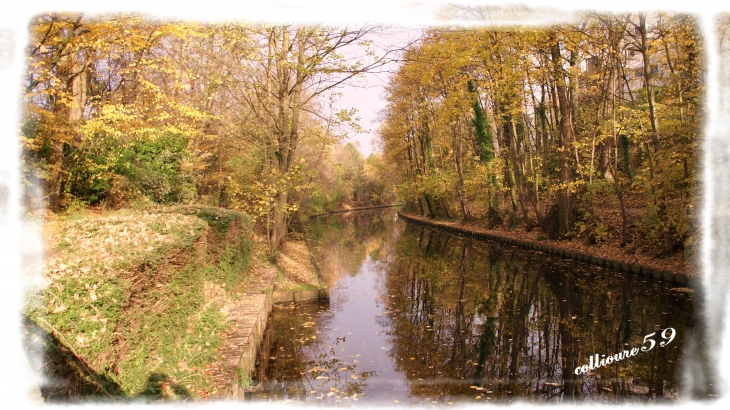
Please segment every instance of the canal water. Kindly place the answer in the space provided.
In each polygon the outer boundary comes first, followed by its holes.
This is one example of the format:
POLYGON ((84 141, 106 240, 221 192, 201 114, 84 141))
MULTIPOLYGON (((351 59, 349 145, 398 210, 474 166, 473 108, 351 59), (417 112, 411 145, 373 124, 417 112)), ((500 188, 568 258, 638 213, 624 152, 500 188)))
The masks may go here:
MULTIPOLYGON (((706 356, 700 335, 705 331, 693 312, 699 308, 691 291, 614 271, 496 243, 477 241, 401 220, 392 209, 314 218, 305 231, 323 282, 331 289, 329 302, 275 305, 258 358, 251 396, 254 401, 296 402, 331 405, 453 405, 483 402, 658 402, 684 400, 688 372, 694 378, 708 376, 683 370, 706 356), (604 365, 576 376, 575 368, 589 364, 597 353, 604 365), (604 364, 608 356, 620 359, 611 364, 604 364), (624 356, 635 348, 636 355, 624 356)), ((707 396, 707 390, 694 391, 693 397, 707 396)))

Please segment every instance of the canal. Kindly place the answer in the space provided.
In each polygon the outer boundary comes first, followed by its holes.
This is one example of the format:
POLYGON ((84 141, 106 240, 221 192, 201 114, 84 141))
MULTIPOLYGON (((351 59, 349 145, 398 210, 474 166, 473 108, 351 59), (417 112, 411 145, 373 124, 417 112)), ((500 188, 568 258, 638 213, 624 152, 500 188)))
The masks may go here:
POLYGON ((270 317, 258 361, 251 396, 255 400, 337 405, 454 405, 463 403, 528 401, 533 402, 655 402, 679 400, 683 389, 682 364, 706 355, 697 340, 704 329, 693 313, 699 308, 692 291, 602 268, 496 243, 476 241, 401 220, 392 209, 313 218, 305 231, 322 280, 330 289, 330 301, 276 305, 270 317), (596 356, 605 364, 575 375, 596 356), (652 343, 644 339, 650 334, 656 345, 644 352, 652 343), (606 365, 607 356, 617 360, 606 365))

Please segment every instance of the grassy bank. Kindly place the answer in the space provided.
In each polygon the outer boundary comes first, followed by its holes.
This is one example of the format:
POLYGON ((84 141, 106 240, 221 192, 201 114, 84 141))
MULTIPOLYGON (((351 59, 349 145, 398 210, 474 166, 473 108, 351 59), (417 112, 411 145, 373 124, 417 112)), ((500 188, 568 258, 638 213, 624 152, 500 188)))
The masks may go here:
POLYGON ((80 212, 46 221, 48 258, 44 273, 45 287, 27 297, 24 316, 26 338, 47 353, 43 365, 47 380, 42 389, 43 396, 50 400, 84 399, 89 397, 107 400, 189 398, 204 396, 211 383, 204 371, 206 366, 218 358, 216 351, 227 324, 218 309, 246 279, 251 249, 252 225, 249 216, 217 208, 195 207, 176 207, 102 213, 80 212))

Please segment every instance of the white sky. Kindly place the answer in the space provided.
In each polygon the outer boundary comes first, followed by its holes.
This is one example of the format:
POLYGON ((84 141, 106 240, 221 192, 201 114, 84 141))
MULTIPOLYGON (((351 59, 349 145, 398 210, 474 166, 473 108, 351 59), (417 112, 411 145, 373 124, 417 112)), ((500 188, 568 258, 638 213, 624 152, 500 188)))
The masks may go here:
MULTIPOLYGON (((20 223, 19 147, 18 134, 19 114, 18 105, 27 25, 33 15, 48 11, 82 11, 90 14, 105 12, 145 12, 157 17, 214 21, 237 19, 277 22, 372 23, 404 25, 415 27, 438 23, 434 18, 434 11, 447 2, 394 0, 341 1, 333 0, 293 0, 221 1, 217 0, 160 2, 145 0, 129 0, 121 2, 53 0, 15 2, 4 6, 0 14, 0 256, 5 280, 0 287, 0 299, 3 303, 0 327, 4 332, 1 353, 3 370, 0 374, 0 393, 4 404, 20 402, 30 404, 27 393, 34 387, 17 332, 23 280, 20 274, 21 256, 37 253, 37 231, 20 223)), ((727 1, 683 0, 666 0, 659 3, 644 0, 580 1, 521 0, 517 3, 533 6, 572 9, 594 8, 616 11, 637 11, 659 7, 663 10, 689 11, 700 15, 706 29, 718 11, 730 11, 730 5, 727 1)), ((341 90, 344 95, 340 103, 343 108, 353 107, 358 108, 362 126, 375 132, 378 125, 372 122, 383 105, 380 88, 350 88, 341 90)), ((720 119, 719 100, 715 77, 720 69, 716 58, 711 55, 708 94, 708 119, 706 127, 707 138, 728 139, 730 135, 720 119)), ((730 333, 725 332, 724 345, 711 352, 711 360, 718 360, 726 374, 730 364, 730 333)), ((365 155, 371 151, 371 134, 356 137, 365 155)), ((712 210, 705 204, 704 225, 708 229, 712 210)), ((713 193, 713 180, 703 179, 706 184, 706 196, 713 193)), ((710 246, 705 245, 703 263, 710 257, 710 246)), ((728 392, 728 386, 725 381, 719 391, 728 392)), ((724 401, 712 403, 716 408, 728 403, 724 401)), ((479 3, 502 4, 506 2, 485 1, 479 3)), ((378 84, 372 77, 370 83, 378 84)), ((714 249, 724 252, 728 249, 714 249)), ((722 329, 708 329, 718 332, 722 329)))

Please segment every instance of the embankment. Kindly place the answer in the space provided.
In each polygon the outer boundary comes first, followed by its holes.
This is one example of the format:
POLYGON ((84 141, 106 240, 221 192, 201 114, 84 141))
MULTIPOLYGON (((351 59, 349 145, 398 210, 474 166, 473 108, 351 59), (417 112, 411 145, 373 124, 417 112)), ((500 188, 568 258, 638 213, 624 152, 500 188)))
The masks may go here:
POLYGON ((35 370, 47 377, 48 382, 41 387, 44 398, 50 401, 85 401, 92 400, 123 401, 138 399, 151 401, 192 399, 218 395, 209 369, 219 360, 219 351, 230 325, 222 308, 249 285, 248 275, 252 244, 252 224, 249 216, 217 208, 197 207, 158 207, 145 210, 124 210, 112 212, 96 212, 86 211, 64 216, 46 215, 44 234, 48 257, 42 277, 44 286, 28 294, 23 312, 28 339, 27 348, 30 355, 45 355, 35 370))
POLYGON ((409 221, 434 227, 481 240, 490 240, 552 255, 579 261, 661 281, 678 286, 683 286, 697 289, 701 289, 701 280, 697 277, 690 277, 681 272, 675 272, 617 258, 613 258, 596 255, 584 250, 577 250, 556 241, 538 241, 507 235, 503 232, 496 232, 478 228, 461 226, 454 223, 433 220, 398 211, 398 215, 402 218, 409 221))

